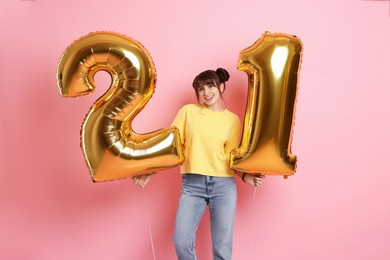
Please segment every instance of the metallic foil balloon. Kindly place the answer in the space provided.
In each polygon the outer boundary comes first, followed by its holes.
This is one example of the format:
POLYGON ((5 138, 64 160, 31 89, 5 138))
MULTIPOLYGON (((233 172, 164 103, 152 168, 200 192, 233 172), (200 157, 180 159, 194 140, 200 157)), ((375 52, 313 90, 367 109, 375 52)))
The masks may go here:
POLYGON ((247 73, 248 77, 248 89, 247 102, 240 146, 231 152, 230 161, 230 168, 237 170, 255 174, 260 173, 264 175, 282 175, 286 177, 295 173, 297 158, 291 153, 292 131, 294 121, 298 78, 301 64, 302 52, 302 44, 299 38, 290 35, 278 33, 266 33, 251 46, 241 51, 239 56, 238 69, 247 73))
POLYGON ((138 42, 128 37, 113 32, 94 32, 78 39, 66 49, 61 58, 57 70, 57 82, 61 95, 65 97, 73 97, 91 93, 95 89, 94 74, 101 70, 107 71, 111 76, 112 83, 106 93, 96 100, 83 122, 81 133, 81 147, 93 181, 103 181, 119 179, 158 171, 179 165, 184 159, 178 130, 173 127, 159 130, 145 134, 139 134, 134 132, 131 125, 134 118, 141 111, 152 96, 155 88, 156 78, 156 71, 152 60, 146 49, 138 42))

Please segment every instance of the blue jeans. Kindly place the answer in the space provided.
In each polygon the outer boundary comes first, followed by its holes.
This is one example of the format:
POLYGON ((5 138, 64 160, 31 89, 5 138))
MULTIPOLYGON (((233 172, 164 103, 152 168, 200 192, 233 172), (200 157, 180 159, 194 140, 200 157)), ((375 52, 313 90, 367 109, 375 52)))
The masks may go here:
POLYGON ((213 260, 230 260, 232 257, 232 249, 234 222, 236 211, 237 193, 235 179, 234 177, 217 177, 205 176, 197 174, 182 174, 182 193, 179 201, 173 238, 177 256, 179 260, 196 260, 195 243, 195 237, 199 222, 204 214, 207 205, 209 204, 213 255, 213 260))

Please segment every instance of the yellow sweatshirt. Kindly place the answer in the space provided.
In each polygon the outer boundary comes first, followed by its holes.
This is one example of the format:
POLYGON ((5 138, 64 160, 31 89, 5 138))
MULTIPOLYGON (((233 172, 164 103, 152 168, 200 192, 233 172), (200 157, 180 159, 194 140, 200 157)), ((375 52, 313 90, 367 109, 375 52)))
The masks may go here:
POLYGON ((179 129, 180 135, 184 148, 185 160, 180 169, 182 174, 187 173, 193 173, 210 176, 223 177, 230 177, 234 176, 234 172, 229 167, 229 161, 230 151, 238 146, 240 133, 240 121, 237 115, 231 112, 226 109, 222 112, 215 112, 199 105, 193 104, 189 104, 181 107, 172 124, 179 129))

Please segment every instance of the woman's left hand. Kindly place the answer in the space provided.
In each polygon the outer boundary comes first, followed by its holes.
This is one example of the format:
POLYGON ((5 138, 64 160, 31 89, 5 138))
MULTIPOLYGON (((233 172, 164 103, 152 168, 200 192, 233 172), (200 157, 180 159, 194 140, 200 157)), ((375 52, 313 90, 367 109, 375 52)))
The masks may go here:
POLYGON ((133 183, 139 187, 143 188, 148 184, 151 179, 151 177, 156 173, 149 173, 151 174, 146 174, 138 176, 132 177, 133 183))
POLYGON ((243 181, 248 184, 253 186, 258 187, 262 184, 262 181, 265 177, 265 175, 259 175, 245 174, 243 181))

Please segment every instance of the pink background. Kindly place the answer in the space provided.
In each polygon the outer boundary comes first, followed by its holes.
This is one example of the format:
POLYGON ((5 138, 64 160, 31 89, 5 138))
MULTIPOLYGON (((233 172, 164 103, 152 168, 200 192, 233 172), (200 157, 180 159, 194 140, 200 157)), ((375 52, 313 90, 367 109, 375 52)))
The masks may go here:
MULTIPOLYGON (((80 126, 93 101, 109 87, 109 76, 102 72, 95 75, 99 87, 94 95, 71 99, 60 97, 56 83, 56 66, 65 48, 80 37, 94 31, 113 31, 127 35, 139 41, 148 49, 156 65, 158 80, 155 94, 133 125, 136 131, 143 133, 169 126, 180 105, 196 101, 190 85, 194 76, 202 70, 223 66, 231 72, 226 98, 229 108, 243 118, 246 100, 247 74, 236 69, 239 52, 253 43, 266 31, 294 34, 301 38, 304 47, 292 148, 298 159, 297 173, 286 180, 279 176, 268 176, 256 194, 253 188, 238 181, 239 196, 234 241, 234 259, 300 260, 343 259, 390 259, 390 176, 389 165, 390 151, 389 122, 390 100, 390 24, 389 1, 338 0, 317 1, 307 0, 249 1, 203 0, 193 1, 171 0, 164 1, 98 0, 63 1, 43 0, 30 1, 2 0, 0 6, 1 47, 0 52, 1 97, 0 108, 0 258, 16 260, 86 259, 135 260, 154 259, 147 224, 152 230, 156 260, 176 259, 171 238, 180 187, 180 176, 177 168, 159 173, 144 191, 134 186, 129 179, 102 183, 92 183, 79 146, 80 126)), ((204 218, 199 229, 197 243, 199 259, 211 259, 208 220, 204 218)))

